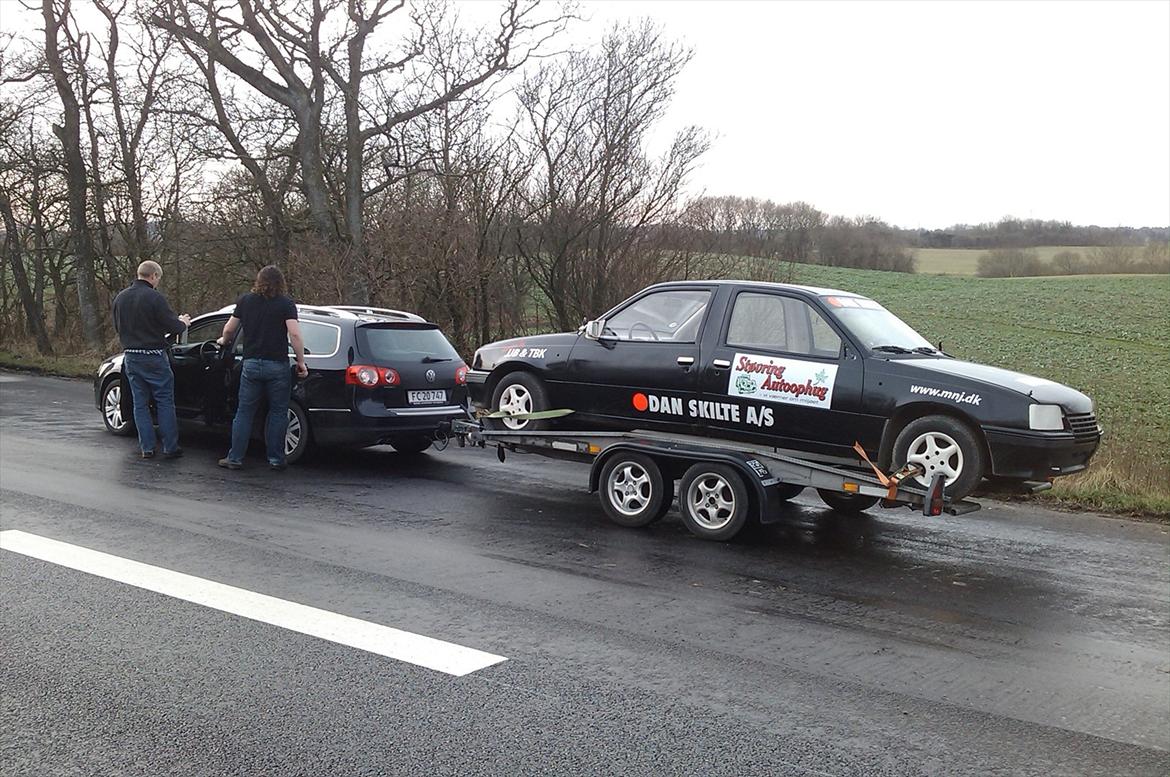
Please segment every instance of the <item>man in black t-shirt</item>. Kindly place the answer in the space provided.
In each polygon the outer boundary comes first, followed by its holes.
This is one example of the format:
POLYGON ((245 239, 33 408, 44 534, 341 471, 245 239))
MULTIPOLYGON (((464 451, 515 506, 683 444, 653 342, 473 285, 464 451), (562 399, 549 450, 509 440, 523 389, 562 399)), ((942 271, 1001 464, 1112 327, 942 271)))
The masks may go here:
POLYGON ((270 265, 260 269, 251 292, 240 297, 219 341, 224 346, 230 343, 238 329, 242 326, 245 337, 237 411, 232 426, 232 445, 227 456, 219 460, 219 466, 235 470, 241 468, 251 433, 253 417, 262 398, 267 397, 268 411, 265 433, 267 459, 271 470, 285 469, 285 442, 292 377, 288 361, 288 346, 291 341, 296 360, 296 374, 300 379, 308 375, 296 306, 285 293, 285 280, 278 267, 270 265))

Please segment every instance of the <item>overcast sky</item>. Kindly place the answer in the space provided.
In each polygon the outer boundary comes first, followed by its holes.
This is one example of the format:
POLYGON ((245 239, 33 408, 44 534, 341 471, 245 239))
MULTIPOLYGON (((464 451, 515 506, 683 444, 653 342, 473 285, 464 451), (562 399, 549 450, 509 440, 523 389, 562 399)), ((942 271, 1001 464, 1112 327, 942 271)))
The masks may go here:
POLYGON ((934 227, 996 220, 1005 214, 1112 226, 1170 225, 1170 2, 772 2, 587 0, 581 9, 592 21, 577 36, 594 35, 614 20, 649 15, 696 50, 682 80, 668 121, 675 127, 693 122, 716 132, 717 140, 694 180, 697 187, 712 194, 751 195, 780 201, 805 200, 832 214, 873 215, 905 227, 934 227))

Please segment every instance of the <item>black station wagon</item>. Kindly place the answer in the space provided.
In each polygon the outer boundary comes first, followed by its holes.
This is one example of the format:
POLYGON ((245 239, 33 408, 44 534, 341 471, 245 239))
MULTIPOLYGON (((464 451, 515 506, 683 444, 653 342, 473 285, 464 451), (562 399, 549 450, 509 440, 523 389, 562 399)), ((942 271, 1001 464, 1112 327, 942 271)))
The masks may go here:
MULTIPOLYGON (((441 424, 467 415, 466 365, 437 326, 412 313, 370 307, 297 305, 310 375, 294 381, 286 444, 286 458, 291 464, 304 456, 312 446, 368 446, 388 443, 404 454, 427 450, 441 424)), ((230 425, 235 412, 246 331, 240 330, 231 344, 221 348, 216 342, 235 306, 197 317, 169 349, 175 380, 176 411, 180 419, 198 419, 210 425, 230 425)), ((132 398, 121 373, 121 353, 104 360, 95 377, 95 399, 108 431, 121 435, 133 434, 132 398)))
MULTIPOLYGON (((522 338, 481 346, 467 378, 474 405, 519 415, 555 407, 575 410, 559 424, 672 431, 762 444, 818 461, 859 465, 854 443, 888 471, 910 462, 923 465, 922 486, 942 472, 950 495, 964 497, 986 478, 1014 481, 1042 481, 1084 469, 1102 437, 1090 398, 1072 388, 1044 379, 950 358, 877 302, 846 291, 792 285, 735 281, 695 281, 657 285, 647 288, 575 332, 522 338)), ((506 428, 537 430, 551 424, 544 419, 503 418, 492 421, 506 428)))

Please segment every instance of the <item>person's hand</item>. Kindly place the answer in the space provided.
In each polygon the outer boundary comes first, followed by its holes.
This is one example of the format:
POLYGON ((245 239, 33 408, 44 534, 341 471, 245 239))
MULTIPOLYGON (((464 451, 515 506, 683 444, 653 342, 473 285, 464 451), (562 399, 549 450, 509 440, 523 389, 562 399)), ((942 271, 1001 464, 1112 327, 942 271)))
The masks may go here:
POLYGON ((306 365, 304 361, 298 360, 296 364, 296 376, 299 378, 304 378, 308 376, 308 370, 306 365))
POLYGON ((216 344, 222 347, 226 344, 225 338, 221 336, 216 339, 216 344))
POLYGON ((184 313, 178 316, 178 318, 185 326, 189 326, 191 319, 189 314, 184 313))

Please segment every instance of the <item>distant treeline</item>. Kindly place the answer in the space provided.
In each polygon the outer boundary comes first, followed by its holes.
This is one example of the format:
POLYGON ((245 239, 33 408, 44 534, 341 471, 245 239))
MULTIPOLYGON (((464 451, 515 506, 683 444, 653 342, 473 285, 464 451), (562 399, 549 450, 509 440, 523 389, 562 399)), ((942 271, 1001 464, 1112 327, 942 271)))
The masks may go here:
POLYGON ((1135 273, 1170 273, 1170 242, 1152 241, 1143 246, 1119 244, 1090 247, 1081 249, 1071 248, 1059 251, 1047 262, 1043 261, 1036 250, 1022 248, 998 248, 985 253, 979 257, 977 273, 980 277, 1015 277, 1055 275, 1135 273))
POLYGON ((1076 225, 1066 221, 1029 219, 1006 217, 996 222, 973 225, 955 225, 946 229, 930 230, 901 230, 904 236, 915 248, 976 248, 981 249, 1024 248, 1044 246, 1114 246, 1118 245, 1143 246, 1149 243, 1170 241, 1170 227, 1109 227, 1076 225))

